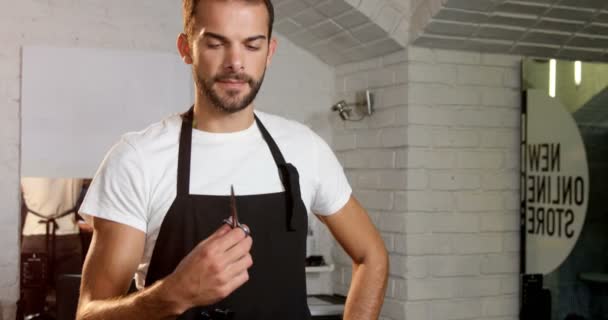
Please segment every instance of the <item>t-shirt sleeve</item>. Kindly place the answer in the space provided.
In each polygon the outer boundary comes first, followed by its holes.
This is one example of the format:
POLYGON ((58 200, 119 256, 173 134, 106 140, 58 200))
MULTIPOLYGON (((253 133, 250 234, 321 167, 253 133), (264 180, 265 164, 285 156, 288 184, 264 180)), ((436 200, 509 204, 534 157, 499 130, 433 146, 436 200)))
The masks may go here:
POLYGON ((316 149, 317 159, 317 178, 316 189, 314 193, 314 197, 311 209, 313 213, 324 216, 328 216, 333 214, 343 208, 350 198, 352 191, 351 187, 347 179, 343 168, 336 157, 334 153, 325 141, 316 134, 312 133, 314 145, 314 149, 316 149))
POLYGON ((145 180, 144 167, 140 156, 134 147, 124 136, 118 143, 113 146, 105 157, 89 187, 79 211, 88 223, 92 224, 92 217, 97 217, 127 225, 142 231, 147 232, 147 203, 148 203, 145 180))

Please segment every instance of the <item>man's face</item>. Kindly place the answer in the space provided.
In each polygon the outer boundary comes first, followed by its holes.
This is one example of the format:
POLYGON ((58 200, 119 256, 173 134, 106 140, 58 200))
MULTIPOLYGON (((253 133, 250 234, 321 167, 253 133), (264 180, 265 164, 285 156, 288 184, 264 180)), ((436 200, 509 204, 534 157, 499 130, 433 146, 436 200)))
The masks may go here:
POLYGON ((227 113, 235 113, 249 106, 255 98, 262 83, 267 65, 270 61, 268 31, 268 14, 265 5, 261 2, 257 4, 250 4, 239 1, 201 1, 197 7, 195 31, 191 39, 193 67, 193 73, 197 88, 215 107, 227 113), (204 34, 200 36, 201 28, 205 28, 204 34))

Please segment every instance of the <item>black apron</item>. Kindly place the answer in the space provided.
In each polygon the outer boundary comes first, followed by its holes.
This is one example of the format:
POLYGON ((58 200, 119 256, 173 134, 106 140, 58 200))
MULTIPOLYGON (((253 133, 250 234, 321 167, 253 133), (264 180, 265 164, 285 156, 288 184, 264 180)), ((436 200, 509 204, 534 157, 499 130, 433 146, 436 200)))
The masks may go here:
MULTIPOLYGON (((291 319, 295 320, 311 318, 306 299, 306 279, 305 274, 306 240, 308 224, 306 209, 301 199, 298 172, 294 166, 286 162, 276 143, 256 115, 255 120, 273 157, 281 177, 285 192, 267 194, 236 196, 239 221, 249 226, 252 233, 253 243, 251 250, 253 265, 249 270, 250 279, 225 299, 212 306, 191 308, 177 319, 291 319)), ((193 108, 183 116, 179 145, 177 181, 177 195, 162 223, 152 256, 145 283, 148 286, 172 273, 182 259, 200 242, 217 230, 230 213, 230 196, 202 195, 189 194, 193 108)))

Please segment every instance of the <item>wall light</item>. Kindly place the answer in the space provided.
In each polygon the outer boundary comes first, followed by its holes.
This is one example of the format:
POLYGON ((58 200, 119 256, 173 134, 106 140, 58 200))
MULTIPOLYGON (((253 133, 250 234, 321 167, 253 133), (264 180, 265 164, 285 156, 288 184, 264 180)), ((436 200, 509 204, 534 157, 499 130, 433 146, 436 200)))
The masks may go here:
POLYGON ((368 90, 363 91, 356 92, 356 102, 352 103, 347 103, 346 101, 342 100, 332 106, 331 109, 333 111, 337 111, 342 120, 347 121, 359 121, 363 120, 367 116, 371 116, 374 111, 374 105, 373 94, 368 90), (359 112, 360 116, 354 119, 350 117, 353 115, 351 113, 355 110, 353 107, 357 108, 359 112))
POLYGON ((575 85, 579 87, 582 81, 582 62, 580 61, 575 61, 574 64, 574 77, 575 85))
POLYGON ((555 98, 556 94, 556 62, 555 58, 550 60, 549 81, 549 96, 553 98, 555 98))

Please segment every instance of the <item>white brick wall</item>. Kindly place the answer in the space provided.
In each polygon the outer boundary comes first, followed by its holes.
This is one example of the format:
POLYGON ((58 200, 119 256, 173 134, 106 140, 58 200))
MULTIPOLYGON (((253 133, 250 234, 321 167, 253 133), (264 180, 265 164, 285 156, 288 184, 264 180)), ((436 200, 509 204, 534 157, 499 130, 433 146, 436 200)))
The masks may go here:
MULTIPOLYGON (((515 57, 409 47, 407 51, 382 58, 336 67, 336 98, 353 100, 355 90, 371 88, 377 95, 377 113, 363 122, 345 124, 334 115, 334 147, 343 163, 356 195, 367 209, 386 242, 390 253, 390 277, 382 319, 445 320, 450 319, 517 319, 519 241, 518 224, 519 58, 515 57)), ((350 281, 350 264, 344 253, 338 248, 334 249, 339 276, 333 277, 336 289, 345 295, 350 281)))
MULTIPOLYGON (((0 300, 1 306, 0 319, 14 319, 15 303, 18 298, 18 237, 20 138, 20 111, 21 47, 28 45, 43 45, 65 47, 108 48, 175 52, 175 37, 181 30, 181 10, 179 1, 142 1, 103 0, 85 1, 59 0, 49 1, 25 0, 0 0, 0 102, 0 201, 0 221, 0 239, 5 249, 0 257, 0 300)), ((334 70, 307 52, 297 47, 279 35, 279 47, 272 65, 268 72, 264 88, 259 97, 258 106, 267 111, 284 115, 310 125, 327 140, 332 139, 327 113, 333 101, 334 70)), ((323 291, 331 290, 328 277, 309 285, 323 291)), ((325 254, 329 254, 329 248, 322 248, 325 254)))
MULTIPOLYGON (((406 76, 407 57, 404 51, 390 56, 336 67, 336 100, 344 99, 350 102, 354 100, 356 91, 371 88, 375 94, 376 112, 372 117, 360 122, 343 122, 333 113, 332 118, 334 130, 333 147, 344 166, 356 196, 368 210, 373 221, 381 229, 387 248, 392 251, 402 251, 402 237, 407 224, 407 218, 400 210, 401 196, 409 187, 408 181, 416 180, 423 185, 427 185, 427 176, 419 176, 418 172, 405 170, 405 166, 399 166, 400 152, 408 143, 408 124, 406 76)), ((404 255, 396 255, 391 261, 391 278, 384 307, 383 319, 404 319, 406 312, 402 300, 407 295, 404 276, 411 264, 404 255)), ((337 293, 346 294, 350 283, 350 261, 339 247, 334 247, 334 260, 338 269, 335 273, 342 276, 334 276, 334 289, 337 293)), ((426 272, 426 268, 421 268, 418 272, 426 272)))

